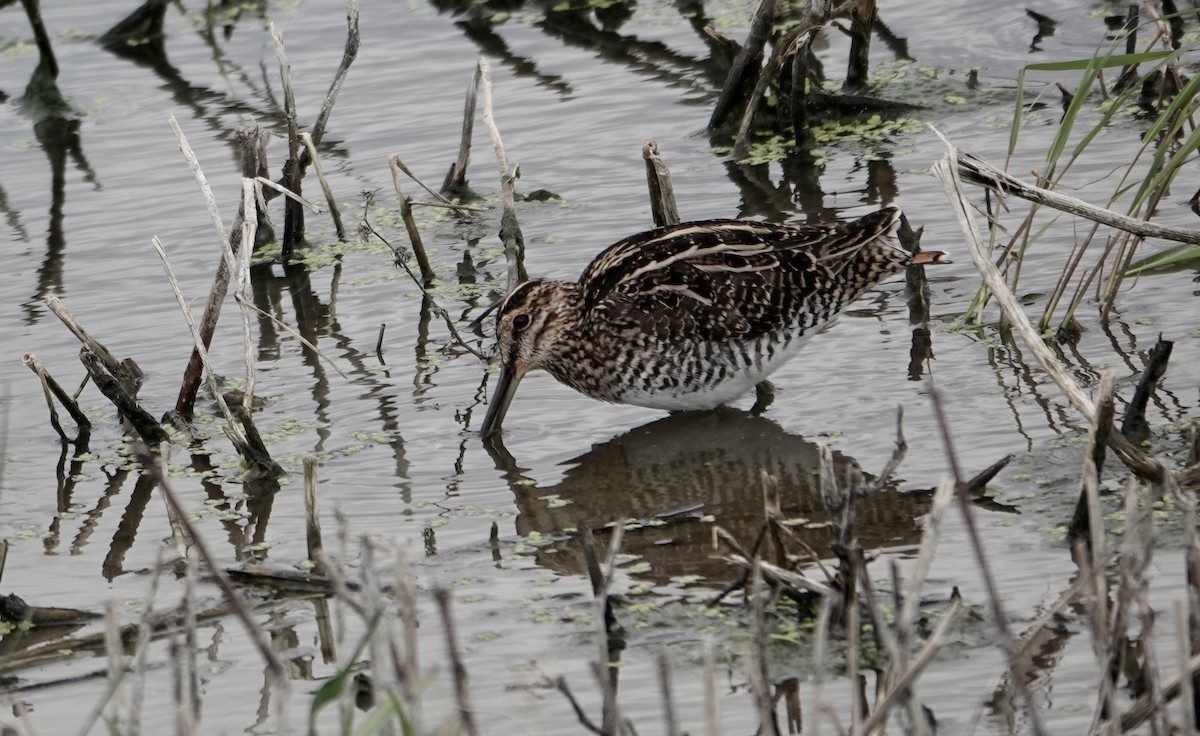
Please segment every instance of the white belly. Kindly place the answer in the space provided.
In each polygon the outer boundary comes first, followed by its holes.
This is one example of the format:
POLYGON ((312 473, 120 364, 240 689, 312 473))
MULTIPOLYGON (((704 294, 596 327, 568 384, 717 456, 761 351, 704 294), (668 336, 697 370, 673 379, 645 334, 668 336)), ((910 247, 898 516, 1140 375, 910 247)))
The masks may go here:
POLYGON ((689 373, 686 365, 645 367, 639 366, 640 372, 655 371, 675 374, 674 385, 653 386, 653 381, 632 381, 620 396, 619 402, 644 407, 672 411, 690 411, 709 410, 728 403, 746 394, 794 356, 812 334, 792 339, 786 346, 777 346, 774 351, 759 350, 756 346, 746 346, 750 357, 749 361, 737 355, 724 356, 724 376, 701 382, 690 382, 683 377, 689 373), (760 358, 752 357, 763 352, 760 358))

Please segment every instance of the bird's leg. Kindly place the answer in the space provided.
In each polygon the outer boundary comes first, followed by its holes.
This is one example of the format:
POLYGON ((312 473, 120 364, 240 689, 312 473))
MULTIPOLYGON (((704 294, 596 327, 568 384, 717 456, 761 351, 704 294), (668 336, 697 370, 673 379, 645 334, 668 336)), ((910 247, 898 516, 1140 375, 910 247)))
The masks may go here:
POLYGON ((764 380, 755 385, 756 399, 750 410, 751 415, 758 416, 765 412, 773 402, 775 397, 775 390, 773 384, 768 380, 764 380))

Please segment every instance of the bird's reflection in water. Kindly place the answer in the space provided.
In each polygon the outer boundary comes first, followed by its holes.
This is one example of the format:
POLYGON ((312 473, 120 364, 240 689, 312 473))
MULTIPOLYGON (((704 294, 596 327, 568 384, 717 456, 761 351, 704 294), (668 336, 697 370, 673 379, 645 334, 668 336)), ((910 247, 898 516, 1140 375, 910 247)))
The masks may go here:
MULTIPOLYGON (((728 564, 714 558, 712 525, 720 525, 749 548, 767 518, 763 502, 764 472, 776 479, 784 519, 804 521, 793 526, 796 536, 822 557, 831 556, 830 547, 836 536, 820 496, 818 445, 786 432, 773 421, 730 408, 708 412, 677 414, 626 432, 569 462, 573 466, 555 487, 538 487, 520 474, 512 457, 501 447, 492 447, 497 466, 506 471, 518 507, 517 533, 559 539, 537 550, 538 563, 557 571, 577 574, 585 572, 580 544, 562 533, 584 524, 598 531, 611 522, 622 519, 634 520, 622 543, 622 552, 639 556, 650 568, 641 578, 659 583, 681 576, 699 576, 712 585, 722 586, 736 573, 728 564)), ((867 549, 917 544, 931 497, 927 492, 900 492, 894 482, 856 501, 854 531, 860 545, 867 549)), ((859 468, 854 459, 834 452, 834 467, 840 479, 859 468)), ((598 534, 598 544, 606 546, 608 534, 598 534)))

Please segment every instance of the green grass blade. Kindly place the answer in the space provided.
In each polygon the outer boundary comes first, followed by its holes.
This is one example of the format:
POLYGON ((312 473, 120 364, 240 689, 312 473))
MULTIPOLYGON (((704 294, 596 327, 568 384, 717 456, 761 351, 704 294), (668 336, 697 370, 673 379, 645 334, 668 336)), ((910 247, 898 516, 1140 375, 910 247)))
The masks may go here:
POLYGON ((1196 266, 1200 266, 1200 245, 1182 243, 1165 250, 1142 258, 1131 264, 1124 272, 1124 276, 1129 276, 1161 269, 1166 269, 1172 266, 1185 267, 1194 261, 1196 266))

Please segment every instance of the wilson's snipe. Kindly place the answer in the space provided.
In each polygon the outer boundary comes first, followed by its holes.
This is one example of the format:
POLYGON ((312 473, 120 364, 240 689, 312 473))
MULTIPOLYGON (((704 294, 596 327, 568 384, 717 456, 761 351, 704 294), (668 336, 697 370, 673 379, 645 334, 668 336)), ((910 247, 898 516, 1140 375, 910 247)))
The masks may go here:
POLYGON ((607 248, 588 265, 577 283, 536 279, 517 285, 500 304, 496 328, 502 370, 481 430, 485 437, 498 431, 522 377, 531 370, 543 369, 569 387, 599 400, 675 411, 711 409, 743 395, 790 359, 807 339, 868 288, 905 266, 937 263, 944 253, 920 250, 914 257, 892 242, 901 214, 899 208, 886 208, 846 223, 783 225, 741 220, 714 220, 685 223, 636 234, 607 248))

